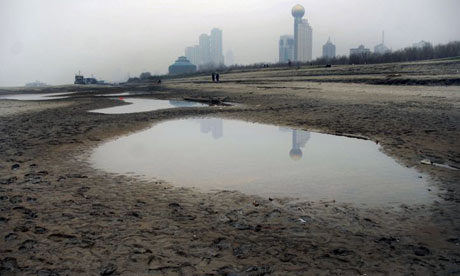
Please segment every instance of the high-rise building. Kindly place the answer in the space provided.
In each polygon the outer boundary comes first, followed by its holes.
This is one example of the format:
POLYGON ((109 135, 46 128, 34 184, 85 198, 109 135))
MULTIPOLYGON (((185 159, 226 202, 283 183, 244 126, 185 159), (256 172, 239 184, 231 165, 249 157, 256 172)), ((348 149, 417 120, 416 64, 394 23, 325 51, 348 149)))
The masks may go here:
POLYGON ((280 37, 279 44, 279 62, 282 63, 286 63, 290 61, 294 61, 294 42, 295 44, 294 37, 291 35, 284 35, 280 37))
POLYGON ((211 30, 210 41, 210 58, 211 62, 215 65, 219 65, 224 63, 223 49, 222 34, 222 30, 215 28, 211 30))
POLYGON ((336 55, 336 46, 330 41, 330 37, 325 45, 324 44, 322 50, 323 52, 322 57, 325 58, 334 58, 336 55))
POLYGON ((185 50, 185 55, 188 60, 193 64, 195 65, 199 65, 199 46, 195 45, 197 46, 187 47, 185 50))
POLYGON ((300 5, 295 5, 292 9, 292 14, 294 18, 294 60, 297 61, 303 62, 312 60, 312 29, 308 22, 306 19, 302 19, 305 13, 304 7, 300 5))
POLYGON ((391 51, 384 43, 384 32, 382 32, 382 43, 379 44, 374 47, 374 53, 381 54, 383 54, 391 52, 391 51))
POLYGON ((201 34, 199 38, 199 43, 201 60, 200 65, 210 63, 211 59, 210 48, 210 39, 209 35, 205 34, 201 34))

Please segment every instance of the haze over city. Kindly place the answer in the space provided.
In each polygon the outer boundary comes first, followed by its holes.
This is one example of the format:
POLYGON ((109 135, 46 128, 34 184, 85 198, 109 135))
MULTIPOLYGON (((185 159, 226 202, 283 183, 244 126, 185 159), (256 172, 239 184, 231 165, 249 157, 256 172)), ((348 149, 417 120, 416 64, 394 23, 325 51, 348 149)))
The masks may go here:
POLYGON ((349 49, 362 44, 371 49, 381 41, 381 32, 385 30, 385 44, 394 50, 409 46, 422 40, 437 44, 460 39, 460 18, 458 14, 460 2, 455 0, 424 0, 380 1, 358 0, 348 1, 338 0, 316 1, 311 0, 295 1, 288 0, 200 1, 150 1, 146 0, 132 1, 61 1, 55 0, 35 1, 1 0, 0 8, 0 86, 21 86, 36 79, 51 84, 65 84, 73 82, 74 74, 80 71, 87 76, 93 74, 97 78, 114 82, 126 80, 128 75, 135 76, 146 70, 154 74, 165 74, 170 64, 184 53, 184 48, 197 43, 199 34, 208 33, 213 27, 223 30, 223 53, 232 50, 236 64, 248 64, 262 62, 272 63, 278 61, 278 42, 281 35, 293 33, 292 5, 302 4, 306 11, 305 15, 313 29, 313 59, 321 55, 321 48, 330 36, 337 49, 337 55, 348 55, 349 49))

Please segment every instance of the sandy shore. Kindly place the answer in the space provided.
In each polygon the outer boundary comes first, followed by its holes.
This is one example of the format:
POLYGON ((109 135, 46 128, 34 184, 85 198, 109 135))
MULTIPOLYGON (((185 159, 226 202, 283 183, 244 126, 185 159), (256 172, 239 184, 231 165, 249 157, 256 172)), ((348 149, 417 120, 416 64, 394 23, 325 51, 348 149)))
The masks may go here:
POLYGON ((459 171, 419 164, 425 158, 455 167, 460 167, 460 90, 457 85, 435 86, 443 79, 453 83, 460 78, 458 61, 387 65, 338 67, 331 72, 321 68, 263 70, 222 74, 220 84, 210 83, 207 76, 167 80, 161 85, 137 84, 115 87, 88 88, 75 86, 61 87, 59 91, 76 91, 72 98, 41 102, 0 102, 0 107, 11 106, 14 112, 3 113, 0 119, 0 230, 0 275, 455 275, 460 273, 460 254, 459 171), (386 153, 404 164, 418 169, 434 178, 439 199, 431 204, 410 206, 403 203, 385 208, 362 208, 338 202, 304 201, 259 198, 229 191, 206 193, 190 189, 178 188, 160 180, 149 181, 97 171, 86 161, 91 149, 109 139, 148 127, 156 122, 176 118, 211 115, 226 118, 235 118, 342 135, 360 136, 380 143, 386 153), (185 108, 121 115, 104 115, 85 112, 94 109, 116 105, 121 102, 105 98, 93 97, 94 93, 112 93, 122 91, 146 91, 152 97, 165 99, 225 97, 229 101, 241 103, 238 107, 185 108), (431 85, 397 85, 393 80, 386 84, 370 84, 368 79, 387 80, 391 72, 406 80, 421 79, 432 81, 431 85))

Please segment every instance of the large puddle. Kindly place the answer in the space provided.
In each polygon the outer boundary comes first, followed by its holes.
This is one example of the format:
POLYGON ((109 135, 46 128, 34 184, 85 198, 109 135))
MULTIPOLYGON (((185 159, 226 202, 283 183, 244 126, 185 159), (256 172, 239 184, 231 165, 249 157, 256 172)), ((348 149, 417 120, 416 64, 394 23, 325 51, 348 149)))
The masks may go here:
POLYGON ((94 113, 111 114, 121 114, 152 111, 156 110, 163 109, 178 107, 198 107, 207 106, 207 105, 199 103, 187 101, 171 100, 144 99, 142 98, 125 98, 121 97, 118 99, 130 104, 126 105, 118 106, 94 110, 89 111, 94 113))
POLYGON ((72 94, 75 92, 66 92, 64 93, 55 93, 35 94, 14 94, 0 95, 0 100, 3 99, 13 100, 34 101, 51 100, 67 98, 70 97, 68 96, 72 94))
POLYGON ((90 159, 95 167, 110 172, 124 174, 136 174, 150 178, 166 180, 174 185, 186 187, 195 187, 207 190, 237 190, 248 194, 269 197, 290 197, 311 200, 334 200, 371 206, 398 203, 412 204, 421 203, 429 203, 436 197, 428 192, 428 180, 414 169, 406 168, 381 152, 378 145, 369 141, 239 121, 213 118, 166 121, 140 132, 108 142, 95 149, 90 159))

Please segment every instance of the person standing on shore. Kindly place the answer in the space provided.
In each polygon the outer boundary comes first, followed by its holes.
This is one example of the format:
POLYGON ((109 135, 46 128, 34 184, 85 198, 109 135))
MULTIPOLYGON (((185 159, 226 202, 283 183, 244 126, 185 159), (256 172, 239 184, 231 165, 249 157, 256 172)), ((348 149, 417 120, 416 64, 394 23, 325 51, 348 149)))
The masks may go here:
POLYGON ((212 76, 212 82, 215 82, 216 76, 216 75, 213 71, 212 76))
POLYGON ((216 73, 215 78, 216 76, 216 82, 219 82, 219 73, 216 73))

